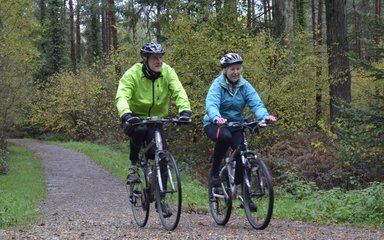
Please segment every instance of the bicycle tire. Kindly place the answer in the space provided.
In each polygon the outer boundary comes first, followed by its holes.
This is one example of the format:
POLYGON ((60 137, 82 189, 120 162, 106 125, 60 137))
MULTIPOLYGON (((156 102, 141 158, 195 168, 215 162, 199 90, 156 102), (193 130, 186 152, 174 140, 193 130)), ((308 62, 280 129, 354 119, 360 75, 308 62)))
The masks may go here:
POLYGON ((271 176, 266 166, 262 160, 258 158, 252 154, 248 156, 249 166, 244 166, 244 177, 242 185, 243 201, 244 205, 244 209, 248 220, 252 227, 259 230, 265 229, 269 224, 272 217, 273 212, 274 198, 274 194, 271 176), (250 199, 256 207, 257 210, 251 210, 250 205, 250 199), (246 182, 249 181, 249 184, 246 182))
POLYGON ((225 165, 220 172, 220 178, 225 189, 219 188, 213 188, 210 180, 208 186, 208 190, 209 202, 210 212, 215 222, 219 225, 223 226, 228 223, 231 215, 232 209, 232 202, 229 183, 228 175, 225 175, 226 170, 225 165), (224 194, 224 191, 227 191, 227 194, 224 194))
POLYGON ((147 192, 148 184, 147 180, 145 176, 142 168, 140 168, 138 172, 138 174, 140 178, 140 183, 134 183, 126 186, 129 190, 129 196, 131 208, 134 218, 134 219, 138 226, 143 227, 146 225, 149 217, 149 212, 150 206, 147 192))
POLYGON ((156 206, 161 222, 165 229, 169 231, 174 230, 177 226, 179 222, 181 214, 182 202, 182 195, 181 180, 179 170, 175 159, 169 152, 165 152, 162 156, 162 160, 159 162, 162 175, 162 186, 163 191, 161 192, 159 180, 158 182, 156 192, 156 206), (171 215, 169 217, 169 212, 162 207, 164 204, 168 206, 171 211, 171 215))

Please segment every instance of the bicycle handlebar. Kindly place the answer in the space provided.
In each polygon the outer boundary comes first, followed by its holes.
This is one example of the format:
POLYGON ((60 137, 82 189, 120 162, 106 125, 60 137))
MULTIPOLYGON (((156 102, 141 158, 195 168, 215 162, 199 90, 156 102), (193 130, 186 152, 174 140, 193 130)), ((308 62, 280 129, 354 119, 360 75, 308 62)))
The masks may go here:
POLYGON ((239 126, 247 128, 254 128, 256 126, 261 128, 263 127, 267 127, 268 125, 266 121, 254 121, 252 122, 228 122, 223 125, 225 125, 230 127, 233 126, 239 126))
MULTIPOLYGON (((180 121, 180 119, 178 118, 159 118, 155 116, 151 117, 143 118, 139 118, 140 120, 140 121, 136 123, 132 123, 132 126, 134 126, 142 124, 165 124, 169 123, 182 124, 187 124, 191 123, 191 120, 187 121, 180 121)), ((128 122, 125 123, 129 124, 128 122)))
POLYGON ((234 127, 242 127, 243 129, 247 129, 249 130, 251 134, 258 133, 258 129, 261 128, 267 127, 268 125, 267 121, 254 121, 250 122, 227 122, 221 126, 234 127))

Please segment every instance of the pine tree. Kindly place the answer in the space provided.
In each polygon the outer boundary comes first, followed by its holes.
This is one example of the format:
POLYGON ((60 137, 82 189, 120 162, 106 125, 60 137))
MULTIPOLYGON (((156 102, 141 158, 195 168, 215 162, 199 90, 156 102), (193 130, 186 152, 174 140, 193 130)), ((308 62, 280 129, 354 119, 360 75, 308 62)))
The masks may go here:
MULTIPOLYGON (((43 14, 41 21, 44 29, 42 47, 41 64, 40 71, 36 77, 37 82, 43 85, 48 83, 48 77, 64 69, 68 68, 69 60, 69 43, 67 26, 66 25, 65 8, 62 1, 58 0, 48 0, 45 11, 46 11, 46 18, 43 14)), ((40 6, 45 6, 44 2, 40 6)), ((40 10, 43 12, 43 9, 40 10)))

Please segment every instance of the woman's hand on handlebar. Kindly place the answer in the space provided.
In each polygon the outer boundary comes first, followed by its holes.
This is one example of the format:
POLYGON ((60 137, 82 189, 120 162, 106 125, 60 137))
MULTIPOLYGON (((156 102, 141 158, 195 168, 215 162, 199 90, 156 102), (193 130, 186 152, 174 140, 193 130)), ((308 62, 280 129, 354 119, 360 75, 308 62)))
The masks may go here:
POLYGON ((227 123, 227 119, 220 117, 216 119, 215 122, 217 125, 221 126, 226 124, 227 123))
POLYGON ((277 117, 273 115, 270 115, 266 118, 267 122, 272 123, 277 121, 277 117))

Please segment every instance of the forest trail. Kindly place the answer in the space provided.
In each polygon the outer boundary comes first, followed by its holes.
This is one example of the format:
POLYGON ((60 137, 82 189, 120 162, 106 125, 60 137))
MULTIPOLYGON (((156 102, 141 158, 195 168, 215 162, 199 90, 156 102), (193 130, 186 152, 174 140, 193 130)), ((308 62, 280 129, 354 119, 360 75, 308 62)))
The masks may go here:
POLYGON ((129 206, 125 183, 121 181, 111 174, 98 166, 85 155, 76 151, 34 140, 10 139, 10 143, 23 146, 33 151, 41 161, 45 170, 46 182, 48 189, 48 196, 41 204, 40 209, 44 217, 43 221, 18 229, 0 230, 0 239, 135 239, 384 239, 384 229, 375 229, 311 224, 299 222, 290 222, 273 219, 267 230, 257 231, 250 226, 245 218, 231 218, 228 224, 224 227, 216 225, 210 215, 190 213, 182 213, 179 225, 174 231, 170 232, 163 229, 156 212, 151 212, 149 221, 146 227, 142 228, 138 227, 134 221, 129 206))

